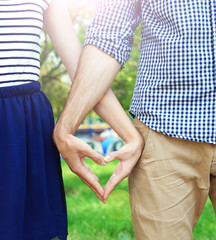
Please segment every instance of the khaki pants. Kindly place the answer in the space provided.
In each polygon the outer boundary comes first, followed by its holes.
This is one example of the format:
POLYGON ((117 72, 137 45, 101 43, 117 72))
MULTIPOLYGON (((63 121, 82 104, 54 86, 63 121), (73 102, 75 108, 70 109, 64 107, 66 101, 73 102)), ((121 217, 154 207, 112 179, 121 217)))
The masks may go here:
POLYGON ((135 118, 134 124, 138 130, 143 136, 145 140, 145 147, 142 155, 129 177, 129 188, 131 199, 131 206, 133 223, 136 240, 190 240, 193 238, 192 233, 194 227, 199 218, 208 196, 209 195, 216 211, 216 145, 205 143, 194 142, 170 137, 152 130, 135 118))

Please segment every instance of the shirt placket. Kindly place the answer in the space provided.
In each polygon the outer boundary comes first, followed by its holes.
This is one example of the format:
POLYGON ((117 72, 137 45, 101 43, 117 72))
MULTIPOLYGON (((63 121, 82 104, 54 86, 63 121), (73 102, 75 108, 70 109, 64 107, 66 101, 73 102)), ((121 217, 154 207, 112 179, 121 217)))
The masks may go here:
MULTIPOLYGON (((212 82, 214 91, 216 90, 216 1, 214 0, 210 0, 211 8, 211 31, 212 41, 213 59, 213 77, 212 82)), ((215 142, 216 140, 216 131, 215 114, 216 110, 215 112, 216 105, 215 103, 216 93, 214 92, 214 98, 212 101, 213 106, 212 107, 212 124, 213 132, 212 136, 213 138, 213 142, 215 142)))

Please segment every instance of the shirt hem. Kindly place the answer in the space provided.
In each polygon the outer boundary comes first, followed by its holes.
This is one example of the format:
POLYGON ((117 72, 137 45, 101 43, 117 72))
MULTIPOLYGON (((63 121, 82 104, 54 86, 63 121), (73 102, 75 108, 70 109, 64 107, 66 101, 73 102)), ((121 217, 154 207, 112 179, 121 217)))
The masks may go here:
POLYGON ((135 119, 135 117, 144 124, 151 129, 157 132, 159 132, 170 137, 176 138, 180 139, 185 140, 196 142, 207 143, 212 144, 216 144, 216 140, 211 140, 199 138, 194 138, 196 137, 182 135, 175 133, 171 133, 168 131, 166 131, 159 127, 155 127, 151 125, 153 124, 147 122, 145 118, 144 120, 139 114, 135 113, 134 112, 130 110, 129 112, 135 119))

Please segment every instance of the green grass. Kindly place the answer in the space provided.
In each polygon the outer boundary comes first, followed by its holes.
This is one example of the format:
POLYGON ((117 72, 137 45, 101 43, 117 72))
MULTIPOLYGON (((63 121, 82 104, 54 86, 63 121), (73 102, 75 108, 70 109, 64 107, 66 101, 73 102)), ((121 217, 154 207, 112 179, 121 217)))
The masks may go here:
POLYGON ((208 199, 206 204, 204 208, 200 218, 194 230, 194 235, 193 233, 194 239, 195 240, 216 240, 216 229, 214 212, 213 207, 209 199, 208 199))
MULTIPOLYGON (((63 174, 66 196, 68 216, 68 222, 69 224, 68 229, 69 233, 68 240, 135 240, 130 212, 130 207, 129 203, 127 179, 123 180, 115 189, 109 198, 107 204, 100 202, 96 196, 76 175, 71 172, 65 162, 62 160, 62 166, 63 174)), ((194 240, 216 240, 216 231, 214 213, 213 208, 209 200, 208 200, 198 223, 194 231, 194 240)), ((99 166, 95 164, 90 160, 87 160, 87 163, 90 167, 100 179, 100 184, 104 187, 112 173, 117 163, 112 163, 104 167, 99 166)))

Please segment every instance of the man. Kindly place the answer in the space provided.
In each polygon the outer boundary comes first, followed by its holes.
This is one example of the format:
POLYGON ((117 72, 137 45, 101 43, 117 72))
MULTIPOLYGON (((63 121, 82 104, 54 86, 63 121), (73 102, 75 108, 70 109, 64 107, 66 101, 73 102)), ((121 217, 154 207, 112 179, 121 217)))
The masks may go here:
MULTIPOLYGON (((136 0, 101 0, 99 4, 94 20, 87 33, 85 45, 80 61, 72 89, 68 101, 57 125, 54 136, 58 147, 64 151, 68 148, 62 148, 64 135, 73 134, 87 113, 101 98, 107 91, 114 78, 129 56, 135 28, 141 22, 141 37, 140 58, 136 84, 130 111, 135 117, 135 125, 145 140, 145 147, 142 155, 129 177, 129 188, 132 198, 131 205, 134 228, 136 239, 164 240, 171 239, 192 239, 192 231, 200 215, 209 194, 216 211, 216 126, 215 121, 216 101, 216 65, 215 61, 216 53, 216 5, 215 1, 150 0, 146 1, 136 0), (58 138, 62 133, 62 137, 58 138)), ((105 186, 103 197, 104 203, 110 192, 110 183, 108 183, 109 192, 105 186)), ((112 187, 118 183, 116 175, 115 182, 112 187)), ((78 147, 74 146, 75 153, 78 147)), ((107 158, 113 159, 112 155, 107 158)), ((71 158, 72 163, 75 158, 71 158)))

